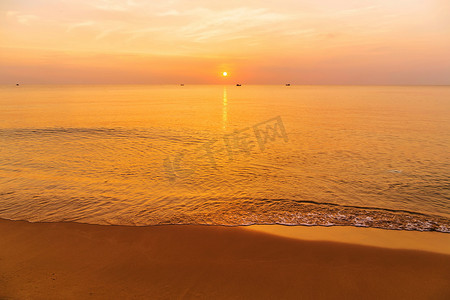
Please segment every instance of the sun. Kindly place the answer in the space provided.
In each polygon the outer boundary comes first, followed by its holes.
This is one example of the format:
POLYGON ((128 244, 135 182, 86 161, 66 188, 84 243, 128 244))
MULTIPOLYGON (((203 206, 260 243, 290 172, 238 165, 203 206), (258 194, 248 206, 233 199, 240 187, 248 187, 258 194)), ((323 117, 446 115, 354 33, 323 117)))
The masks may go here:
POLYGON ((223 72, 222 74, 224 77, 228 76, 228 73, 227 72, 223 72))

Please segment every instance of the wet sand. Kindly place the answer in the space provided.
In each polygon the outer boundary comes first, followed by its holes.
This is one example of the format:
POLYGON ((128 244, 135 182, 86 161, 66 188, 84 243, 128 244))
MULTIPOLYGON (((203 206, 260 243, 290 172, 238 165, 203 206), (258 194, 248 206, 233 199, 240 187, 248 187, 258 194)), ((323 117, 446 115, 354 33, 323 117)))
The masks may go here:
POLYGON ((157 226, 145 227, 105 226, 70 223, 34 223, 0 220, 0 299, 211 299, 334 299, 338 298, 391 299, 450 299, 450 255, 414 250, 393 249, 344 243, 295 239, 242 228, 231 228, 211 226, 157 226))

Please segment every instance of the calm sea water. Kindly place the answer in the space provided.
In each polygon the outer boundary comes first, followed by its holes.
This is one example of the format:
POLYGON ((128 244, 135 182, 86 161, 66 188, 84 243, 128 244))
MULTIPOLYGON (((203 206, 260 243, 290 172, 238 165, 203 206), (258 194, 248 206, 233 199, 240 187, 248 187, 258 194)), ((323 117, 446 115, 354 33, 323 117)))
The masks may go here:
POLYGON ((0 218, 36 221, 72 221, 101 224, 151 225, 156 224, 210 224, 233 225, 264 224, 312 225, 347 225, 397 229, 450 231, 450 87, 272 86, 137 86, 125 85, 81 86, 25 86, 0 86, 0 218))

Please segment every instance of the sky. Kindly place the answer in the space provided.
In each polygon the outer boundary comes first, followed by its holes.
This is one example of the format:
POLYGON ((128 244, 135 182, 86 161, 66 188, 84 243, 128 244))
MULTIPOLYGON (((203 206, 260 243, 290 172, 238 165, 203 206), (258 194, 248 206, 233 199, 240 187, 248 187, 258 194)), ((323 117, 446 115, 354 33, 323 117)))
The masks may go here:
POLYGON ((176 83, 209 84, 233 83, 256 84, 363 84, 450 85, 450 0, 279 0, 275 1, 257 0, 172 0, 160 1, 124 0, 0 0, 0 84, 24 83, 39 84, 172 84, 176 83), (221 76, 222 72, 229 72, 227 77, 221 76))

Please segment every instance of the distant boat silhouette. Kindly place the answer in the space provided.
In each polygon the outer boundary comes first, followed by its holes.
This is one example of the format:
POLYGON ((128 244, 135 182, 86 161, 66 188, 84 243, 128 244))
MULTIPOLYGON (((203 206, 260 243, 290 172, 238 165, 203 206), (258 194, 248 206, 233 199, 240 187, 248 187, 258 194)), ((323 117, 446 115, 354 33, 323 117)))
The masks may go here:
POLYGON ((241 86, 241 84, 236 84, 236 86, 241 86))
POLYGON ((289 86, 291 85, 288 83, 284 85, 289 86))
POLYGON ((16 86, 19 86, 19 83, 16 83, 16 86))
POLYGON ((180 86, 184 86, 184 84, 180 84, 180 86))

